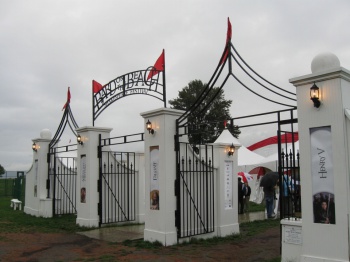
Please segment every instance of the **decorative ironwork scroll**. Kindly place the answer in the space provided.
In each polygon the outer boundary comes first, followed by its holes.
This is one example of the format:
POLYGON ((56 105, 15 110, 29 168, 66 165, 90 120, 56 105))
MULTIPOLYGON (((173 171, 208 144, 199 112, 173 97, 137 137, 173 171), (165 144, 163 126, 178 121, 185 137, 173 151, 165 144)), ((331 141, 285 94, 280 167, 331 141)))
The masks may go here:
POLYGON ((151 66, 145 70, 141 70, 128 73, 118 77, 108 83, 102 87, 99 91, 95 93, 93 91, 93 127, 95 121, 100 114, 109 106, 116 101, 122 98, 127 96, 140 94, 145 95, 151 96, 165 102, 164 103, 164 107, 166 107, 166 96, 165 79, 165 75, 164 71, 157 70, 155 67, 151 66), (148 76, 151 71, 159 73, 150 78, 148 76))

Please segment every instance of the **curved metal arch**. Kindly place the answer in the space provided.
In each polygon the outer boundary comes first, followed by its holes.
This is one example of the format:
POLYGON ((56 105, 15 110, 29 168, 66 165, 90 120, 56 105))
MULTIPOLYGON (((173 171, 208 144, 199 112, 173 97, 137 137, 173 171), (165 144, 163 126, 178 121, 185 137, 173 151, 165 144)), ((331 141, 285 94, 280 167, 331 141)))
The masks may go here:
MULTIPOLYGON (((197 109, 204 100, 205 98, 214 87, 223 70, 224 69, 227 62, 227 58, 222 64, 221 62, 225 55, 225 54, 229 47, 227 44, 221 57, 220 61, 215 70, 209 81, 205 87, 202 92, 198 97, 194 104, 182 115, 178 118, 177 122, 180 123, 186 120, 187 117, 197 109)), ((221 84, 220 88, 213 98, 208 104, 207 106, 211 105, 210 104, 216 97, 219 93, 223 87, 221 84)), ((227 79, 227 76, 224 82, 226 83, 227 79)), ((200 111, 203 112, 203 110, 200 111)))
POLYGON ((177 122, 178 128, 186 126, 186 124, 181 125, 182 122, 186 121, 186 118, 190 115, 196 116, 203 113, 209 106, 212 101, 213 101, 225 84, 230 76, 231 76, 249 91, 263 99, 270 102, 295 109, 295 105, 288 104, 279 102, 261 95, 254 91, 245 84, 233 73, 232 66, 232 58, 236 62, 239 67, 252 79, 257 83, 269 91, 274 93, 280 96, 293 101, 297 100, 276 92, 263 84, 255 78, 247 71, 233 54, 232 48, 242 62, 257 76, 266 82, 279 89, 290 94, 295 95, 295 94, 279 87, 273 84, 255 72, 242 58, 234 47, 230 40, 226 45, 218 64, 208 83, 193 105, 182 115, 178 118, 177 122), (229 68, 228 73, 220 87, 218 91, 213 97, 213 98, 201 111, 194 114, 195 110, 198 108, 205 98, 214 87, 223 70, 227 63, 229 68))
POLYGON ((69 126, 74 135, 77 136, 77 134, 75 130, 76 129, 79 127, 77 123, 74 118, 73 114, 70 107, 70 106, 69 102, 66 107, 61 120, 58 128, 54 136, 49 144, 49 151, 56 146, 63 133, 68 123, 69 126))
POLYGON ((166 107, 166 97, 165 74, 165 69, 161 71, 156 69, 153 65, 144 70, 133 71, 115 78, 105 85, 102 88, 99 92, 93 94, 93 125, 98 116, 108 107, 116 101, 124 97, 132 95, 141 94, 150 96, 158 99, 164 102, 164 107, 166 107), (156 77, 148 78, 150 71, 157 72, 156 77), (162 73, 162 81, 160 81, 160 73, 162 73))
POLYGON ((296 96, 296 94, 284 89, 277 86, 267 80, 261 76, 257 73, 256 72, 256 71, 251 68, 240 55, 232 44, 231 42, 231 46, 234 51, 243 63, 255 74, 260 78, 268 83, 273 86, 280 90, 285 92, 296 96))
MULTIPOLYGON (((277 95, 293 101, 296 101, 296 99, 288 97, 279 93, 278 92, 273 90, 269 88, 263 84, 261 83, 250 74, 249 73, 246 69, 242 66, 234 55, 232 55, 232 56, 236 63, 247 75, 257 83, 269 91, 277 95)), ((297 95, 295 94, 280 88, 271 83, 263 78, 259 75, 247 65, 250 70, 251 70, 258 76, 270 84, 279 89, 294 95, 297 95)), ((234 75, 232 72, 230 73, 233 75, 234 75)), ((250 91, 251 91, 249 88, 247 89, 250 91)), ((254 91, 253 93, 257 95, 254 91)), ((244 64, 246 64, 243 60, 244 64)), ((262 97, 259 95, 258 95, 258 96, 262 97)))

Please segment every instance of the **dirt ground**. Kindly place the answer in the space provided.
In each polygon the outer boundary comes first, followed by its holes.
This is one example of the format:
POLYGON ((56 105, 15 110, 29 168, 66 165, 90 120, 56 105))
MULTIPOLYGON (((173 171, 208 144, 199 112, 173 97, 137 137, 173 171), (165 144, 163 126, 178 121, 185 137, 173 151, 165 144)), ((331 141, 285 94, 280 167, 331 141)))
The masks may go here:
POLYGON ((234 241, 228 243, 211 245, 195 244, 181 246, 161 247, 149 249, 126 246, 121 243, 112 243, 89 238, 85 236, 77 234, 53 234, 37 233, 31 234, 15 233, 0 233, 0 261, 8 262, 15 261, 24 261, 29 262, 44 261, 42 262, 59 261, 218 261, 261 262, 269 260, 280 256, 280 231, 278 226, 263 233, 247 238, 238 242, 234 241))

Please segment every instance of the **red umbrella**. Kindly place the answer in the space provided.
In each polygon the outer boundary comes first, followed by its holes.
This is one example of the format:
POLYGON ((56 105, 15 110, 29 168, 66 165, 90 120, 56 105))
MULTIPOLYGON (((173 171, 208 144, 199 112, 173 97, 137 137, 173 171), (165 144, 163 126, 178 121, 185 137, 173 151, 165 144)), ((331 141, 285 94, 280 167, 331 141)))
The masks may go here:
POLYGON ((242 181, 245 183, 247 182, 248 184, 248 181, 253 179, 248 173, 240 172, 238 172, 238 176, 242 177, 242 181))

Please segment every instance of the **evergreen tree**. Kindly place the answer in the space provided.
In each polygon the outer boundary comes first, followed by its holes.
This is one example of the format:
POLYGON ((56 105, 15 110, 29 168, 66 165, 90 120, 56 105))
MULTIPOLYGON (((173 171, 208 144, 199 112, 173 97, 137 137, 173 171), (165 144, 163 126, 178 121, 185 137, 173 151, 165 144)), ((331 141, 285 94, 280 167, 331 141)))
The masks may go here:
MULTIPOLYGON (((224 121, 232 118, 229 111, 232 101, 233 100, 226 100, 224 96, 224 91, 220 90, 217 96, 213 99, 219 89, 218 87, 214 87, 206 97, 198 108, 188 117, 189 131, 189 142, 193 144, 210 143, 214 142, 221 133, 224 128, 224 121), (205 106, 210 104, 206 110, 202 112, 205 106)), ((201 80, 193 80, 187 86, 180 90, 177 98, 169 101, 171 108, 183 110, 188 110, 196 101, 204 89, 207 84, 203 84, 201 80)), ((234 137, 238 138, 240 131, 236 126, 226 125, 228 129, 234 137)))
POLYGON ((5 170, 3 166, 1 164, 0 167, 0 176, 2 176, 5 172, 5 170))

